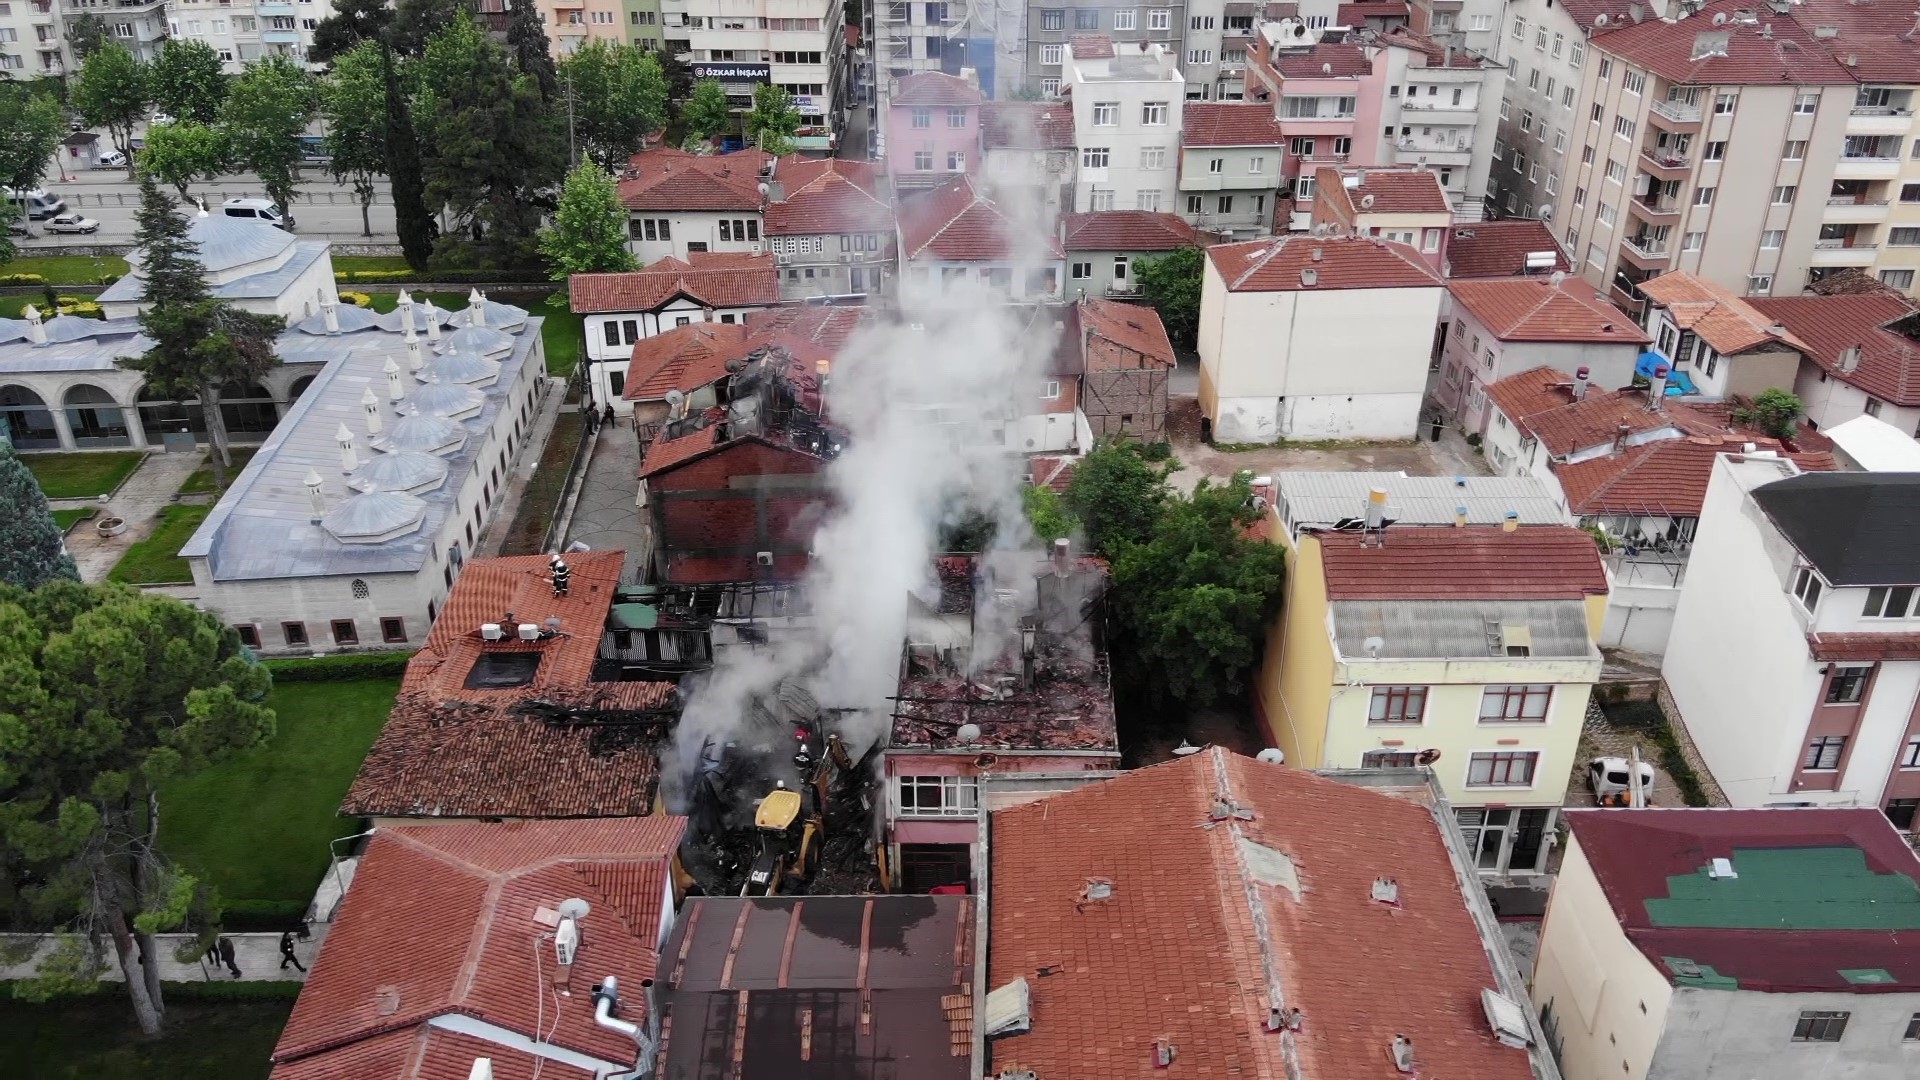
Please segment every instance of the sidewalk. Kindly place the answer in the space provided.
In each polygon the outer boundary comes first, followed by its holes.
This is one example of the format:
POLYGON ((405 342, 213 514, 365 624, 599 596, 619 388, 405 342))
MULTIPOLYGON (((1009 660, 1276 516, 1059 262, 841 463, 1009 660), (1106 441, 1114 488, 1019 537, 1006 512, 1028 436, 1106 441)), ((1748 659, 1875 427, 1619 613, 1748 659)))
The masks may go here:
MULTIPOLYGON (((203 955, 188 963, 179 963, 172 952, 191 936, 165 933, 157 936, 160 978, 164 982, 250 982, 305 981, 307 974, 289 966, 282 970, 278 933, 236 933, 222 935, 234 945, 235 965, 242 973, 237 979, 222 965, 209 963, 203 955)), ((0 951, 29 946, 31 951, 22 963, 0 963, 0 979, 11 980, 27 977, 36 970, 43 956, 55 946, 54 935, 0 934, 0 951)), ((310 969, 328 931, 328 923, 315 923, 310 926, 311 938, 305 942, 295 938, 295 957, 310 969)), ((103 941, 104 968, 102 982, 120 983, 124 975, 110 941, 103 941)))
POLYGON ((618 422, 602 429, 587 466, 565 540, 582 542, 597 550, 621 548, 628 552, 621 579, 633 582, 642 553, 641 513, 636 501, 640 460, 637 437, 630 423, 618 422))
MULTIPOLYGON (((84 583, 101 583, 129 548, 152 532, 159 514, 170 504, 191 473, 206 459, 204 449, 192 454, 152 451, 92 520, 78 524, 65 540, 84 583), (112 516, 124 519, 129 526, 119 536, 101 537, 94 525, 112 516)), ((100 504, 95 499, 51 500, 53 509, 67 509, 100 504)))
POLYGON ((565 382, 549 377, 543 380, 540 402, 526 437, 509 468, 508 478, 499 502, 475 548, 475 557, 498 557, 504 555, 535 553, 504 550, 510 538, 526 492, 553 432, 555 421, 565 405, 565 382))

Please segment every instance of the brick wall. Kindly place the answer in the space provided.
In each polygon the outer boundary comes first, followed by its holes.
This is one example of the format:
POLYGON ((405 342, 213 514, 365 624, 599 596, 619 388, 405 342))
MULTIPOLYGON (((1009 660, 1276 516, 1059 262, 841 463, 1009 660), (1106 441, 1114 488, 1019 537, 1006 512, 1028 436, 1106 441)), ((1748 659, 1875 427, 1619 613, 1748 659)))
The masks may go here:
POLYGON ((822 461, 812 455, 751 440, 743 440, 712 454, 649 478, 649 522, 656 541, 653 566, 664 580, 683 583, 793 578, 805 569, 812 538, 827 505, 822 461), (772 551, 776 564, 771 568, 759 565, 757 552, 772 551))

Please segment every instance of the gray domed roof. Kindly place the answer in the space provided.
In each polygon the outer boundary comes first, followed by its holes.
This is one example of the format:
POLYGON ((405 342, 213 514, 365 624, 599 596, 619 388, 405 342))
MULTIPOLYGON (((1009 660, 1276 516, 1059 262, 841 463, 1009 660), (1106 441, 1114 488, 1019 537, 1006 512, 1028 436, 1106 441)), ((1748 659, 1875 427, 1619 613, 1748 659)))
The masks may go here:
MULTIPOLYGON (((370 310, 353 305, 342 303, 337 306, 336 315, 340 333, 349 333, 379 326, 378 316, 370 310)), ((309 317, 295 324, 295 328, 307 334, 319 336, 327 334, 324 312, 309 317)))
POLYGON ((460 423, 442 416, 426 414, 410 414, 399 419, 391 427, 383 444, 375 444, 381 449, 391 452, 412 451, 426 453, 442 453, 457 449, 464 441, 467 431, 460 423))
POLYGON ((478 413, 483 408, 486 398, 484 393, 470 385, 448 382, 432 382, 414 392, 407 401, 422 413, 460 419, 464 419, 478 413))
POLYGON ((440 357, 426 364, 416 375, 422 382, 436 382, 487 385, 498 379, 499 363, 469 353, 456 351, 440 357))
POLYGON ((194 219, 188 230, 188 238, 199 245, 199 261, 207 271, 216 273, 253 263, 274 259, 297 241, 292 235, 262 221, 209 214, 194 219))
MULTIPOLYGON (((392 312, 374 314, 376 323, 381 329, 397 333, 404 333, 400 310, 396 307, 392 312)), ((424 334, 427 326, 426 304, 417 300, 413 306, 413 324, 417 333, 424 334)), ((451 313, 443 309, 435 308, 435 316, 441 326, 446 326, 451 318, 451 313)))
POLYGON ((29 336, 29 321, 22 319, 14 319, 0 318, 0 343, 18 340, 26 340, 29 336))
POLYGON ((483 327, 466 326, 453 331, 445 337, 436 348, 441 353, 464 352, 491 357, 497 357, 511 352, 514 345, 513 336, 490 325, 483 327))
POLYGON ((381 491, 417 494, 437 487, 446 480, 449 469, 445 460, 431 454, 412 451, 379 454, 360 466, 353 474, 350 484, 361 491, 381 491))
POLYGON ((322 519, 322 526, 338 540, 344 543, 380 543, 416 531, 423 522, 427 507, 423 501, 411 495, 384 491, 373 491, 349 497, 327 512, 322 519))
MULTIPOLYGON (((486 328, 509 330, 524 324, 528 316, 527 309, 483 299, 484 311, 484 324, 486 328)), ((453 313, 449 324, 458 327, 472 326, 472 309, 470 305, 453 313)))
POLYGON ((106 327, 102 320, 68 315, 57 315, 45 321, 43 325, 49 343, 58 343, 99 336, 106 327))

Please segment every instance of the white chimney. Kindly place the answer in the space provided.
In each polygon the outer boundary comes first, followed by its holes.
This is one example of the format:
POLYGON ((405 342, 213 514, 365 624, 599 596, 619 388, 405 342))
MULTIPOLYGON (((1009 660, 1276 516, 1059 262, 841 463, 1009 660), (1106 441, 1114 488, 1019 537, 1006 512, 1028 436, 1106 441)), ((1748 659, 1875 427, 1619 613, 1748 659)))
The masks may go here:
POLYGON ((35 345, 44 345, 48 343, 47 337, 42 319, 42 314, 36 307, 29 303, 23 310, 22 314, 29 323, 28 329, 30 342, 35 345))
POLYGON ((1649 383, 1647 408, 1652 411, 1659 411, 1663 408, 1665 391, 1668 379, 1669 369, 1665 364, 1656 366, 1649 383))
POLYGON ((342 472, 350 474, 357 469, 359 463, 354 448, 354 436, 352 431, 342 422, 338 427, 336 433, 336 440, 341 448, 342 472))
POLYGON ((1585 398, 1590 385, 1590 368, 1583 365, 1576 369, 1572 392, 1573 399, 1577 401, 1585 398))
POLYGON ((1502 528, 1503 532, 1511 533, 1517 531, 1519 524, 1519 516, 1516 510, 1509 510, 1505 512, 1502 523, 1502 528))
POLYGON ((406 343, 409 357, 408 368, 410 372, 417 373, 424 367, 425 363, 420 343, 409 334, 409 339, 406 343))
POLYGON ((313 522, 320 522, 326 510, 323 488, 323 480, 317 470, 310 468, 304 478, 303 482, 308 494, 313 522))
POLYGON ((441 335, 440 322, 440 313, 429 298, 425 303, 424 312, 427 338, 430 342, 439 340, 441 335))
POLYGON ((476 287, 470 291, 469 301, 471 314, 470 325, 477 327, 485 327, 484 307, 485 299, 476 287))
POLYGON ((1862 347, 1857 344, 1848 347, 1842 352, 1839 361, 1839 370, 1843 373, 1851 373, 1857 369, 1862 355, 1862 347))
POLYGON ((404 388, 400 375, 401 370, 398 364, 389 356, 383 365, 383 369, 387 379, 387 391, 389 400, 397 403, 405 396, 404 388))
POLYGON ((330 295, 322 299, 321 308, 325 329, 328 335, 338 334, 340 330, 338 315, 338 303, 337 298, 330 295))
POLYGON ((398 293, 397 302, 397 309, 401 317, 402 327, 407 339, 412 340, 415 334, 415 329, 413 323, 413 300, 403 287, 398 293))
POLYGON ((1386 515, 1388 492, 1383 488, 1377 487, 1370 489, 1364 516, 1364 523, 1367 528, 1376 529, 1384 527, 1386 515))
POLYGON ((382 422, 380 402, 369 386, 363 390, 361 403, 366 419, 366 425, 369 435, 377 435, 382 429, 382 422))
POLYGON ((468 1080, 494 1080, 494 1075, 492 1059, 483 1057, 473 1060, 468 1080))
POLYGON ((1069 576, 1072 568, 1071 547, 1071 541, 1066 538, 1058 538, 1053 541, 1052 548, 1052 558, 1053 568, 1056 574, 1061 577, 1069 576))

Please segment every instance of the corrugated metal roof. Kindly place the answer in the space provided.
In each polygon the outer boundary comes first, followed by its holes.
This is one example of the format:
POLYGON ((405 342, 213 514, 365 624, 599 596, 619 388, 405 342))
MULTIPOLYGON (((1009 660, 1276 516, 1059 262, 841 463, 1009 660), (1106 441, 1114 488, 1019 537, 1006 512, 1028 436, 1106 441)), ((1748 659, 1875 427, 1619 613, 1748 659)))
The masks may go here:
POLYGON ((1391 601, 1335 601, 1330 605, 1336 646, 1345 659, 1489 659, 1495 654, 1488 627, 1525 627, 1531 636, 1530 655, 1533 659, 1598 659, 1599 655, 1589 636, 1585 604, 1575 600, 1529 601, 1478 600, 1474 601, 1399 600, 1391 601), (1376 654, 1366 646, 1369 638, 1383 639, 1376 654))
POLYGON ((1330 525, 1342 519, 1363 517, 1370 489, 1378 487, 1388 491, 1389 519, 1407 525, 1453 525, 1456 508, 1467 507, 1469 525, 1503 524, 1508 511, 1518 512, 1520 524, 1571 524, 1567 511, 1540 480, 1523 477, 1413 477, 1401 472, 1288 472, 1276 474, 1275 482, 1281 516, 1291 535, 1307 525, 1330 525))

